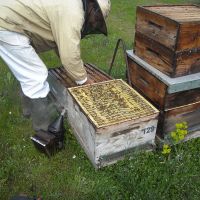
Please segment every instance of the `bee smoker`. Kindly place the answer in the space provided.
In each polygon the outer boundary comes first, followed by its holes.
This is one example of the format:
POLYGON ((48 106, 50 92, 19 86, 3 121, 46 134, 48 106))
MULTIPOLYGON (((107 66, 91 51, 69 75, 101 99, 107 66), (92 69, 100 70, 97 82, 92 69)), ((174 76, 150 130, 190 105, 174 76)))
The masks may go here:
POLYGON ((48 132, 41 131, 37 132, 33 137, 32 135, 31 139, 38 150, 47 154, 48 156, 49 157, 55 153, 57 151, 63 148, 64 146, 64 142, 65 138, 64 134, 65 132, 64 123, 64 119, 65 109, 64 109, 58 118, 50 124, 48 128, 48 132))

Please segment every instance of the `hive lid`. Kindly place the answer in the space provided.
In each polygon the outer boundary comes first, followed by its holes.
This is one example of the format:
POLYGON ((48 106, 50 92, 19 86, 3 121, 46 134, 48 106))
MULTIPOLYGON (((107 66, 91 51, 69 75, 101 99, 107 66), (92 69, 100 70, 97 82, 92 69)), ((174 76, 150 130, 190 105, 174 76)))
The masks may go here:
POLYGON ((152 115, 160 112, 154 107, 145 99, 138 93, 126 83, 120 79, 117 80, 112 80, 99 83, 71 88, 69 90, 70 93, 82 109, 86 115, 95 126, 99 128, 120 123, 131 120, 133 120, 152 115))
POLYGON ((144 6, 144 8, 151 11, 166 17, 176 21, 179 22, 200 22, 200 6, 196 5, 159 5, 155 6, 144 6))

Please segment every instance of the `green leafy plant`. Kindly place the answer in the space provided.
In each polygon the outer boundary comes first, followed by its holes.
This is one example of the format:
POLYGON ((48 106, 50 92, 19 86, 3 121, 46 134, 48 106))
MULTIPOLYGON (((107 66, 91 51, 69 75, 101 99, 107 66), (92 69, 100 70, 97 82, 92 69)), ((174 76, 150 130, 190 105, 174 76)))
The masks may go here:
POLYGON ((162 154, 167 155, 171 152, 171 148, 168 144, 164 144, 163 147, 162 154))
POLYGON ((168 154, 170 154, 172 150, 172 145, 175 149, 175 145, 179 143, 184 140, 187 134, 188 134, 188 129, 187 131, 188 127, 187 122, 183 122, 181 123, 177 123, 176 125, 176 129, 169 134, 166 138, 165 141, 167 142, 163 144, 162 150, 162 154, 168 156, 170 155, 168 154))
POLYGON ((184 139, 188 132, 187 130, 188 128, 187 122, 183 122, 183 123, 176 124, 176 130, 171 132, 171 134, 170 134, 172 139, 174 143, 178 143, 183 140, 184 140, 184 139))

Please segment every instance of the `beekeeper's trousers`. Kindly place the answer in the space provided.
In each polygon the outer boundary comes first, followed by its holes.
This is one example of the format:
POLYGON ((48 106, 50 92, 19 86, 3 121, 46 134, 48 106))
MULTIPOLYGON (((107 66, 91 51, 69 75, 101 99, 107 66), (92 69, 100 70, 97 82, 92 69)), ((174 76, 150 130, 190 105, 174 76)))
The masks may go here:
POLYGON ((23 93, 28 97, 32 99, 42 98, 46 97, 49 92, 49 85, 46 80, 48 75, 48 70, 43 62, 37 54, 34 49, 30 44, 29 38, 22 34, 17 33, 3 30, 4 31, 0 31, 0 56, 8 66, 16 78, 20 83, 23 93))

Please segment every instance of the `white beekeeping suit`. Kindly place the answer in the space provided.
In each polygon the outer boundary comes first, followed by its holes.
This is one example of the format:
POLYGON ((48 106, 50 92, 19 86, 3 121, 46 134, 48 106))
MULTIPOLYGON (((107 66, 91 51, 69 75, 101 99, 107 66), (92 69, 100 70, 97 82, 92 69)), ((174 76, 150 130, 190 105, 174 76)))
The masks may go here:
POLYGON ((81 58, 80 47, 80 41, 86 34, 101 33, 99 32, 106 34, 107 31, 104 19, 107 16, 110 9, 110 0, 0 0, 0 56, 3 59, 20 83, 23 92, 25 96, 33 100, 40 101, 40 99, 46 98, 49 92, 49 83, 46 81, 48 73, 45 65, 39 57, 36 52, 46 51, 52 49, 57 49, 62 63, 65 69, 74 81, 78 84, 82 84, 87 81, 87 74, 81 58), (98 23, 90 23, 94 20, 98 23), (100 14, 95 18, 96 13, 100 14))

